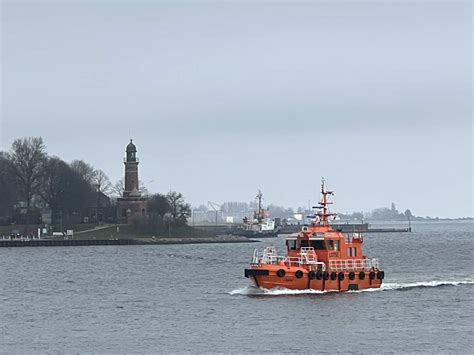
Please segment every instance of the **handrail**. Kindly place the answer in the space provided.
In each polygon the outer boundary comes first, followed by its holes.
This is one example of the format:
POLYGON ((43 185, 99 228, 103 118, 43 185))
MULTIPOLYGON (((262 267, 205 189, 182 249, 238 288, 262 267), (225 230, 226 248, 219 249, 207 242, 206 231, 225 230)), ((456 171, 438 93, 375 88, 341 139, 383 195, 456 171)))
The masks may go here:
MULTIPOLYGON (((313 247, 307 247, 301 248, 299 256, 278 256, 275 247, 267 247, 260 253, 258 249, 253 250, 252 265, 260 265, 264 264, 275 265, 282 264, 288 267, 294 266, 306 266, 311 270, 326 270, 326 264, 323 262, 318 262, 316 254, 313 247)), ((353 259, 333 260, 329 260, 327 269, 336 271, 351 270, 364 270, 379 269, 379 263, 378 259, 373 259, 366 258, 362 259, 353 259)))
POLYGON ((313 248, 309 247, 302 251, 299 256, 281 256, 277 255, 275 247, 266 247, 260 254, 258 249, 254 249, 252 260, 252 265, 260 265, 264 264, 269 265, 275 265, 282 264, 289 267, 293 265, 304 266, 302 265, 309 266, 309 270, 319 270, 326 271, 326 266, 324 262, 318 262, 316 255, 313 248))
POLYGON ((379 264, 378 259, 370 259, 367 258, 363 259, 356 259, 334 260, 329 260, 329 269, 338 271, 341 270, 362 270, 379 269, 379 264))

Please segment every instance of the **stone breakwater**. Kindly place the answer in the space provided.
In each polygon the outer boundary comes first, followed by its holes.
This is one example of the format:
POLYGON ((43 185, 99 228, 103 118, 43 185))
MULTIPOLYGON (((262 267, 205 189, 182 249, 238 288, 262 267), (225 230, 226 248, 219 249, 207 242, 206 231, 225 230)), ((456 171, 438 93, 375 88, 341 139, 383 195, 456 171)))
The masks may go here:
POLYGON ((168 238, 155 238, 133 239, 102 239, 78 240, 70 239, 66 240, 62 239, 38 239, 30 240, 24 239, 4 240, 0 240, 0 247, 29 247, 52 246, 80 246, 113 245, 152 245, 175 244, 191 244, 214 243, 241 243, 256 242, 256 241, 245 237, 226 235, 224 236, 220 236, 204 238, 188 238, 184 237, 168 238))

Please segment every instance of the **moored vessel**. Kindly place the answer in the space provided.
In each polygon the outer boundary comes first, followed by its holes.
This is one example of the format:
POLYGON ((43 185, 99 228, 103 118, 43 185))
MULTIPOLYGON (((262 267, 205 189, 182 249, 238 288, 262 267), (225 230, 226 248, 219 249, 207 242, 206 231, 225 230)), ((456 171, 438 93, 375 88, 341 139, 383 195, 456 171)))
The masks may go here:
POLYGON ((257 287, 269 289, 278 287, 282 288, 302 290, 307 289, 338 292, 374 288, 380 288, 384 278, 384 272, 380 269, 378 259, 371 259, 364 255, 362 250, 363 238, 362 233, 345 233, 332 229, 329 223, 329 218, 333 218, 337 215, 329 211, 328 206, 332 203, 328 200, 335 192, 325 190, 325 183, 323 178, 321 185, 321 199, 315 213, 311 224, 302 228, 301 232, 288 236, 285 242, 287 253, 286 257, 277 255, 276 248, 272 246, 264 248, 262 252, 255 248, 250 267, 245 270, 245 277, 250 278, 257 287))
POLYGON ((264 238, 277 237, 280 229, 276 224, 275 219, 270 218, 270 214, 269 210, 263 208, 262 200, 263 196, 262 192, 259 189, 256 197, 257 205, 257 210, 253 212, 253 217, 250 218, 246 217, 243 220, 243 224, 236 228, 233 232, 233 234, 252 238, 264 238))

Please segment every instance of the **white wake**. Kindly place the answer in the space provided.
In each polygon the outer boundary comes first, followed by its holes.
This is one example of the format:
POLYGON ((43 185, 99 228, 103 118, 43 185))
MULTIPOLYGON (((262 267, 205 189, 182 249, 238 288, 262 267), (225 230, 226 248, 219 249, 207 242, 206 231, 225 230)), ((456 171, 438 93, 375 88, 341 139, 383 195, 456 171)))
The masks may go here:
MULTIPOLYGON (((474 284, 474 279, 466 279, 464 280, 439 280, 403 283, 383 283, 381 288, 375 288, 356 291, 347 291, 351 293, 386 291, 428 287, 449 286, 457 286, 474 284)), ((229 295, 265 296, 297 295, 316 294, 324 294, 338 292, 336 291, 323 291, 310 289, 300 290, 293 290, 284 288, 264 289, 249 285, 245 287, 228 292, 229 295)))
POLYGON ((392 290, 405 289, 423 287, 427 287, 450 286, 456 286, 474 284, 474 280, 470 279, 464 280, 441 280, 427 281, 407 283, 383 283, 380 290, 392 290))
POLYGON ((279 288, 268 289, 258 288, 250 285, 245 287, 228 292, 231 295, 266 295, 270 296, 287 295, 315 294, 324 294, 328 291, 322 291, 310 289, 300 290, 292 290, 284 288, 279 288))

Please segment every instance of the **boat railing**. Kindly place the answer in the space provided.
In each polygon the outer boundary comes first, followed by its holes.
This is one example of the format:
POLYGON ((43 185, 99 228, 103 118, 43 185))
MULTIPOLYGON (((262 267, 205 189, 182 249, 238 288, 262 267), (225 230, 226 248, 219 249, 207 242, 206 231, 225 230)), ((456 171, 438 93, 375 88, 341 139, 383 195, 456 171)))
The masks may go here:
POLYGON ((329 260, 329 269, 338 271, 343 270, 362 270, 379 269, 379 264, 378 259, 372 259, 367 258, 363 259, 357 259, 335 260, 329 260))
POLYGON ((306 262, 306 264, 313 264, 317 263, 317 256, 313 247, 302 247, 300 250, 300 257, 304 259, 306 262))
POLYGON ((312 247, 306 248, 305 247, 306 251, 301 252, 299 256, 281 256, 277 255, 275 247, 267 247, 260 253, 258 249, 254 249, 252 260, 252 264, 257 265, 267 264, 274 265, 282 265, 290 267, 295 266, 309 265, 309 269, 315 271, 320 270, 325 271, 326 269, 325 263, 317 261, 316 255, 312 247))

